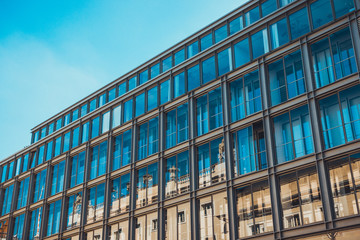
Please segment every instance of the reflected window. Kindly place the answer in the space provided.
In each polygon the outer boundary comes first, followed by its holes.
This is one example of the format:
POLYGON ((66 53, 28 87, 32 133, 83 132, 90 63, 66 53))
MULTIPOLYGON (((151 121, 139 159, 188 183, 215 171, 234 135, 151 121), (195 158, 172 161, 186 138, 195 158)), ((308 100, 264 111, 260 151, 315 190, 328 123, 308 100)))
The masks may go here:
POLYGON ((291 33, 291 39, 293 40, 309 32, 310 31, 309 22, 308 18, 307 11, 306 7, 297 11, 289 16, 290 25, 291 33))
POLYGON ((1 215, 4 215, 10 212, 12 203, 12 199, 13 195, 14 185, 10 185, 10 186, 4 189, 3 192, 2 197, 3 195, 2 204, 2 208, 1 215))
POLYGON ((129 173, 115 179, 112 181, 111 200, 110 216, 114 216, 124 212, 129 211, 130 197, 130 173, 129 173))
POLYGON ((232 35, 244 28, 243 23, 243 16, 241 16, 234 19, 235 20, 230 21, 229 26, 230 31, 230 35, 232 35))
POLYGON ((62 136, 59 137, 55 139, 55 144, 54 157, 58 156, 59 154, 60 156, 61 150, 62 136))
POLYGON ((235 164, 234 165, 234 171, 236 175, 240 175, 255 171, 261 170, 267 168, 265 140, 262 121, 246 128, 242 129, 238 131, 233 134, 234 147, 233 151, 235 164))
POLYGON ((147 111, 149 111, 157 107, 158 105, 158 87, 156 86, 147 91, 147 111))
POLYGON ((185 203, 183 204, 179 204, 176 206, 169 208, 165 210, 165 233, 166 239, 191 239, 190 211, 190 205, 189 203, 185 203))
POLYGON ((245 21, 245 26, 248 26, 253 23, 260 19, 259 7, 256 7, 247 12, 246 11, 244 15, 245 21))
MULTIPOLYGON (((57 120, 56 123, 56 130, 59 130, 62 126, 62 118, 61 118, 57 120)), ((86 104, 85 106, 87 106, 86 104)), ((86 109, 87 111, 87 108, 86 109)))
POLYGON ((80 225, 81 216, 82 198, 82 192, 80 192, 67 198, 68 199, 67 214, 67 229, 72 229, 70 228, 76 227, 80 225))
POLYGON ((165 192, 166 198, 174 197, 175 196, 180 195, 189 191, 190 190, 190 186, 189 163, 189 152, 185 151, 174 156, 166 160, 166 169, 165 180, 166 178, 165 192))
POLYGON ((108 93, 108 102, 109 102, 115 99, 116 97, 116 87, 111 89, 110 89, 108 93))
POLYGON ((221 137, 210 142, 202 145, 197 148, 198 169, 199 179, 199 188, 207 187, 208 186, 226 180, 225 171, 225 148, 224 139, 221 137))
POLYGON ((8 165, 4 165, 3 167, 2 165, 2 172, 1 179, 1 183, 5 182, 7 180, 6 176, 7 178, 7 169, 8 165))
POLYGON ((124 221, 122 222, 121 222, 114 224, 110 226, 110 234, 109 232, 110 238, 112 240, 123 240, 128 239, 129 233, 129 225, 128 221, 124 221))
POLYGON ((188 91, 190 91, 200 86, 200 72, 199 65, 195 65, 187 70, 187 83, 188 91))
POLYGON ((110 111, 106 112, 101 115, 101 133, 105 133, 105 132, 109 131, 110 127, 110 111))
POLYGON ((100 107, 106 104, 107 100, 106 102, 106 95, 108 94, 104 93, 103 94, 99 96, 99 107, 100 107))
POLYGON ((140 160, 146 158, 146 157, 155 153, 158 152, 159 130, 158 121, 159 123, 158 117, 155 117, 149 121, 141 125, 140 125, 139 129, 138 146, 138 155, 137 159, 140 160))
POLYGON ((323 134, 326 149, 334 147, 356 139, 360 139, 360 86, 358 85, 353 87, 319 101, 323 134))
POLYGON ((87 213, 87 224, 103 219, 104 213, 104 200, 105 186, 105 182, 101 184, 96 186, 90 189, 89 190, 88 198, 87 213))
POLYGON ((114 128, 120 125, 121 123, 122 113, 121 109, 122 111, 122 105, 119 105, 112 109, 112 128, 114 128))
POLYGON ((107 141, 105 141, 100 144, 91 148, 90 167, 90 174, 89 179, 91 180, 106 173, 107 153, 107 141))
POLYGON ((52 174, 51 191, 51 195, 53 195, 62 191, 63 191, 64 183, 65 162, 66 161, 63 161, 58 164, 54 165, 52 168, 52 174))
POLYGON ((238 226, 238 233, 240 238, 251 236, 262 233, 266 232, 273 231, 272 213, 271 204, 270 190, 269 185, 267 181, 262 182, 242 187, 236 190, 237 208, 237 215, 239 223, 238 226))
POLYGON ((198 41, 194 42, 191 44, 187 46, 187 58, 190 58, 195 55, 199 52, 198 47, 198 41))
POLYGON ((234 45, 234 54, 235 64, 235 68, 237 68, 249 62, 250 60, 250 55, 249 42, 248 38, 246 38, 242 40, 235 44, 234 45))
POLYGON ((63 139, 63 148, 62 152, 65 152, 69 150, 70 148, 70 132, 68 132, 64 134, 63 139))
POLYGON ((315 29, 333 20, 332 9, 331 5, 330 0, 318 0, 310 5, 311 14, 313 27, 315 29))
POLYGON ((203 51, 208 48, 212 46, 213 44, 212 33, 210 33, 206 35, 200 39, 201 49, 201 51, 203 51))
POLYGON ((287 20, 288 19, 284 18, 269 26, 271 27, 270 28, 271 42, 271 48, 274 49, 275 49, 289 42, 289 36, 288 31, 287 20))
POLYGON ((227 37, 228 36, 227 31, 227 25, 223 25, 223 26, 219 28, 214 31, 215 41, 215 43, 217 43, 221 41, 227 37))
POLYGON ((312 134, 308 109, 307 105, 303 106, 281 115, 274 118, 274 131, 276 147, 277 159, 278 164, 298 158, 308 154, 313 153, 313 145, 312 134))
POLYGON ((270 84, 271 98, 271 102, 273 106, 283 102, 296 96, 304 93, 306 88, 305 88, 303 68, 301 54, 300 50, 298 50, 273 63, 269 64, 267 68, 268 72, 268 76, 270 84))
POLYGON ((71 159, 70 168, 71 166, 70 187, 71 188, 79 184, 83 183, 84 179, 85 158, 85 151, 83 151, 78 154, 72 157, 71 159))
POLYGON ((91 138, 95 138, 95 137, 99 136, 100 122, 100 117, 95 117, 97 118, 92 119, 91 124, 92 128, 91 129, 91 138))
POLYGON ((251 35, 252 49, 252 55, 253 59, 254 59, 268 52, 269 52, 269 44, 267 32, 267 28, 265 28, 251 35))
POLYGON ((34 179, 34 188, 33 199, 33 203, 35 203, 40 200, 44 198, 45 191, 45 187, 46 187, 44 183, 46 182, 46 179, 47 169, 45 169, 35 175, 34 179))
POLYGON ((72 121, 74 121, 78 119, 79 117, 79 109, 75 109, 74 111, 73 109, 72 116, 72 121))
POLYGON ((230 83, 230 92, 231 114, 231 118, 232 122, 237 121, 249 115, 257 112, 262 109, 261 99, 260 84, 259 79, 258 70, 256 70, 230 83))
POLYGON ((43 208, 41 207, 36 209, 31 212, 31 218, 29 235, 29 239, 32 240, 39 239, 40 235, 40 230, 42 219, 42 214, 43 208))
POLYGON ((15 209, 19 209, 26 206, 28 197, 29 183, 30 176, 19 183, 18 189, 17 202, 17 208, 15 209))
POLYGON ((127 101, 124 104, 123 124, 124 123, 125 123, 131 120, 132 119, 133 111, 133 99, 131 99, 127 101))
POLYGON ((170 101, 171 94, 170 81, 171 80, 167 80, 163 82, 160 85, 160 105, 161 105, 169 101, 170 101))
POLYGON ((279 0, 280 6, 281 7, 283 7, 289 4, 294 1, 296 0, 279 0))
POLYGON ((84 142, 88 141, 89 137, 89 124, 90 126, 89 122, 85 122, 87 123, 82 124, 82 132, 81 143, 85 143, 84 142))
POLYGON ((14 222, 13 237, 10 239, 22 239, 23 237, 24 226, 25 214, 23 214, 21 215, 16 217, 14 222))
POLYGON ((315 167, 313 167, 306 169, 297 171, 280 177, 280 192, 282 209, 283 227, 286 229, 318 222, 323 220, 323 208, 320 193, 320 189, 318 177, 315 167))
MULTIPOLYGON (((103 239, 102 234, 103 236, 103 229, 101 228, 99 229, 97 229, 90 232, 85 233, 85 239, 88 240, 101 240, 103 239)), ((76 240, 78 240, 77 238, 76 240)))
POLYGON ((215 57, 216 56, 213 56, 203 61, 202 62, 202 84, 204 84, 216 78, 215 58, 215 57))
MULTIPOLYGON (((83 104, 85 105, 81 106, 80 116, 82 117, 86 115, 88 112, 88 106, 87 104, 83 104)), ((60 119, 59 119, 56 124, 56 131, 58 128, 58 123, 60 119)), ((100 104, 102 103, 99 103, 100 107, 101 106, 100 104)), ((60 124, 61 126, 61 123, 60 124)))
POLYGON ((145 92, 135 97, 135 117, 137 117, 145 113, 145 106, 146 108, 145 101, 145 92))
POLYGON ((118 89, 118 95, 119 97, 126 93, 127 91, 126 86, 126 82, 122 82, 124 83, 119 84, 118 89))
POLYGON ((182 72, 173 77, 173 82, 174 90, 173 94, 174 98, 178 97, 184 94, 185 94, 185 74, 186 73, 182 72))
POLYGON ((223 125, 222 110, 221 93, 221 89, 220 87, 216 89, 201 97, 196 100, 196 105, 197 127, 197 132, 198 136, 202 135, 210 131, 223 125))
POLYGON ((358 214, 358 207, 360 207, 360 202, 357 203, 356 198, 359 199, 360 195, 359 187, 360 179, 360 154, 358 153, 351 156, 328 163, 329 174, 334 207, 333 210, 335 212, 335 216, 339 218, 351 215, 358 214))
POLYGON ((218 66, 218 75, 220 76, 232 70, 233 70, 231 48, 228 48, 222 51, 217 54, 218 66))
POLYGON ((200 199, 199 201, 200 207, 199 205, 200 229, 200 239, 229 239, 229 222, 228 213, 227 192, 222 192, 224 193, 215 194, 211 196, 200 199))
POLYGON ((153 203, 158 201, 158 163, 154 163, 145 167, 138 170, 137 169, 136 196, 136 206, 137 208, 145 206, 153 203))
POLYGON ((158 219, 157 221, 158 213, 154 212, 152 213, 135 218, 135 239, 137 240, 150 239, 158 239, 158 232, 157 228, 158 224, 158 219))
MULTIPOLYGON (((51 141, 47 143, 46 146, 46 161, 50 160, 53 156, 53 141, 51 141)), ((12 173, 12 171, 9 171, 9 173, 12 173)), ((10 166, 11 168, 11 164, 12 164, 11 162, 10 166)), ((9 175, 10 177, 10 174, 9 175)))
POLYGON ((55 202, 50 204, 49 207, 47 222, 47 229, 46 236, 50 236, 51 235, 59 232, 60 224, 61 210, 62 200, 59 200, 55 202))
POLYGON ((22 172, 24 172, 28 170, 29 160, 29 154, 27 154, 23 156, 23 161, 22 172))
MULTIPOLYGON (((54 128, 54 122, 53 122, 49 124, 48 133, 49 136, 52 132, 53 134, 54 128)), ((75 121, 73 118, 72 121, 75 121)))
POLYGON ((187 140, 188 138, 188 111, 188 103, 186 103, 182 105, 171 111, 166 114, 166 147, 169 148, 174 146, 177 144, 187 140))
POLYGON ((131 129, 115 137, 114 142, 113 155, 113 159, 112 170, 116 170, 120 168, 129 164, 131 159, 131 139, 132 131, 131 129))

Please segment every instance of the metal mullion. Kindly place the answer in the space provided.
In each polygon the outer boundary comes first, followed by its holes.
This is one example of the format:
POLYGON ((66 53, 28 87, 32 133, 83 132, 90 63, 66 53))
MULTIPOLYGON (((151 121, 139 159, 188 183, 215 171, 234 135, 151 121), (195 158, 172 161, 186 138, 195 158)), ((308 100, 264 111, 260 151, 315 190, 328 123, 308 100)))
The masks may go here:
POLYGON ((175 143, 176 143, 175 145, 179 144, 178 143, 178 134, 179 136, 177 125, 178 127, 178 107, 177 107, 174 109, 176 113, 175 116, 176 114, 175 125, 176 136, 175 143))
POLYGON ((146 123, 147 125, 147 130, 146 128, 147 132, 146 139, 147 144, 146 147, 146 154, 145 158, 147 158, 149 155, 149 147, 150 143, 149 138, 149 132, 150 132, 149 130, 150 126, 150 122, 149 122, 151 119, 146 123))
MULTIPOLYGON (((124 149, 123 143, 124 133, 122 133, 121 136, 121 140, 120 155, 120 169, 123 165, 123 147, 124 149)), ((115 139, 114 137, 114 139, 115 141, 114 140, 114 145, 116 140, 115 139)))
MULTIPOLYGON (((334 82, 338 80, 336 75, 335 66, 335 62, 333 57, 333 53, 330 39, 330 36, 325 37, 328 39, 329 46, 329 50, 332 62, 332 67, 334 79, 334 82)), ((330 84, 326 84, 329 85, 333 83, 328 83, 330 84)))
MULTIPOLYGON (((287 100, 291 99, 289 98, 288 85, 286 71, 285 60, 283 55, 281 58, 283 69, 284 78, 286 93, 287 100)), ((294 72, 295 74, 295 70, 294 68, 294 72)))
MULTIPOLYGON (((292 118, 290 113, 290 109, 287 113, 289 117, 290 130, 291 136, 291 141, 293 152, 293 158, 291 159, 288 160, 292 160, 296 158, 295 153, 296 149, 295 151, 294 135, 293 131, 292 118)), ((278 153, 275 150, 276 154, 278 153)), ((276 140, 275 141, 276 143, 276 140)))
POLYGON ((299 226, 303 226, 304 224, 303 216, 302 203, 300 188, 299 183, 299 171, 296 171, 296 180, 298 193, 298 197, 300 212, 301 221, 301 225, 299 226))
MULTIPOLYGON (((356 192, 357 194, 357 187, 354 179, 354 175, 353 173, 351 161, 350 156, 348 156, 348 159, 350 170, 352 181, 354 188, 354 193, 353 193, 355 196, 356 203, 359 203, 358 198, 356 192)), ((357 210, 359 214, 359 204, 356 204, 357 210)))
MULTIPOLYGON (((242 87, 243 96, 244 112, 244 117, 245 119, 247 115, 248 117, 247 112, 247 108, 246 99, 245 84, 245 80, 244 76, 241 77, 243 88, 242 87)), ((241 104, 240 105, 241 107, 241 104)))
POLYGON ((342 105, 341 104, 341 100, 339 95, 339 91, 338 93, 336 93, 338 100, 339 108, 340 112, 339 110, 340 114, 342 123, 341 124, 343 131, 345 139, 345 145, 348 141, 348 138, 346 133, 345 124, 343 113, 342 105))
POLYGON ((250 130, 252 130, 252 134, 253 148, 254 153, 255 167, 255 171, 257 171, 261 168, 258 166, 257 155, 257 145, 258 143, 257 134, 254 134, 258 132, 254 132, 254 124, 251 124, 252 129, 250 130), (254 143, 254 140, 256 140, 256 143, 254 143))

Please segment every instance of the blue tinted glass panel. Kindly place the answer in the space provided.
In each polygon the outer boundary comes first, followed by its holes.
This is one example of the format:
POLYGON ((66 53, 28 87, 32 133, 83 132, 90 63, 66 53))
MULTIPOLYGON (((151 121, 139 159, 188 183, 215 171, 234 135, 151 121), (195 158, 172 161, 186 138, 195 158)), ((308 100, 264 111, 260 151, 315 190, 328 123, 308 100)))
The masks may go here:
POLYGON ((292 98, 305 92, 306 90, 304 79, 303 66, 302 62, 301 51, 299 50, 297 51, 286 56, 285 56, 284 60, 285 68, 285 73, 288 89, 288 98, 292 98))
POLYGON ((142 124, 139 128, 139 132, 138 147, 138 160, 140 160, 146 157, 147 155, 148 136, 148 123, 144 123, 146 124, 142 124))
POLYGON ((62 138, 61 136, 59 137, 55 140, 55 146, 54 157, 58 156, 61 152, 61 142, 62 138))
POLYGON ((89 122, 87 122, 83 124, 82 127, 82 134, 81 143, 83 143, 87 141, 88 141, 89 135, 89 124, 90 126, 89 122))
POLYGON ((209 130, 210 130, 214 129, 223 125, 222 111, 221 92, 221 88, 218 88, 210 92, 209 93, 209 130))
POLYGON ((282 115, 274 118, 274 130, 276 146, 277 158, 277 163, 281 163, 294 159, 294 154, 291 135, 291 130, 289 114, 290 113, 286 113, 282 115))
POLYGON ((92 100, 91 100, 89 105, 90 107, 90 112, 94 111, 97 107, 97 98, 96 98, 92 100))
POLYGON ((249 127, 241 130, 240 130, 234 134, 236 145, 236 152, 235 156, 239 159, 236 159, 236 164, 237 166, 236 171, 238 175, 240 175, 248 173, 257 170, 255 156, 255 150, 254 146, 256 146, 255 138, 253 135, 252 126, 249 127))
POLYGON ((129 164, 131 159, 131 155, 132 137, 132 131, 131 129, 127 131, 123 134, 123 140, 122 157, 122 165, 124 166, 129 164))
POLYGON ((254 59, 268 52, 269 52, 269 45, 268 40, 267 29, 265 28, 252 35, 251 34, 252 47, 252 51, 253 59, 254 59))
POLYGON ((79 144, 79 127, 78 127, 74 129, 72 133, 73 134, 72 137, 72 148, 77 147, 79 144))
POLYGON ((249 115, 259 111, 262 109, 261 98, 260 86, 259 79, 259 75, 258 70, 256 70, 244 76, 244 84, 245 94, 244 92, 245 98, 246 114, 249 115))
POLYGON ((174 64, 175 66, 184 61, 185 59, 185 49, 183 49, 179 51, 174 54, 174 64))
POLYGON ((294 1, 296 0, 279 0, 280 6, 281 7, 285 6, 294 1))
POLYGON ((148 81, 148 76, 149 78, 148 74, 148 70, 146 70, 142 72, 139 74, 139 83, 140 85, 148 81))
POLYGON ((147 110, 149 111, 157 107, 158 105, 158 87, 156 86, 148 90, 147 95, 147 110))
POLYGON ((234 48, 235 68, 237 68, 241 66, 250 61, 250 51, 248 38, 246 38, 242 40, 234 45, 234 48))
POLYGON ((203 61, 202 62, 202 84, 204 84, 216 78, 215 58, 215 57, 216 56, 213 56, 203 61))
POLYGON ((182 73, 175 75, 173 79, 174 85, 174 98, 175 98, 184 94, 185 92, 185 76, 184 72, 180 72, 182 73))
POLYGON ((199 52, 198 45, 198 41, 195 42, 187 46, 187 58, 190 58, 195 55, 199 52))
POLYGON ((7 165, 3 166, 2 169, 1 182, 5 182, 7 173, 7 165))
POLYGON ((141 94, 137 96, 136 95, 135 102, 135 117, 136 117, 144 113, 145 111, 145 93, 143 93, 141 94))
POLYGON ((176 109, 171 111, 166 114, 166 147, 169 148, 170 148, 176 145, 176 109))
POLYGON ((241 16, 233 20, 229 23, 230 35, 234 34, 242 29, 243 29, 243 17, 241 16))
POLYGON ((201 52, 202 51, 212 46, 213 42, 212 37, 212 33, 209 33, 209 34, 205 36, 200 39, 201 48, 201 52))
MULTIPOLYGON (((88 111, 87 107, 88 109, 87 104, 86 104, 82 106, 81 109, 81 117, 85 116, 88 112, 88 111)), ((56 125, 58 125, 57 123, 56 125)), ((56 127, 57 129, 57 126, 56 127)))
POLYGON ((160 73, 160 64, 159 63, 155 64, 155 65, 151 67, 150 71, 151 79, 159 75, 160 73))
POLYGON ((272 49, 278 48, 279 47, 289 42, 289 37, 288 33, 287 22, 286 18, 284 18, 271 25, 270 26, 271 41, 271 45, 272 49))
POLYGON ((116 97, 116 88, 112 88, 114 89, 109 90, 108 95, 108 102, 109 102, 115 99, 116 97))
POLYGON ((294 151, 295 158, 301 157, 308 154, 313 153, 313 145, 311 128, 308 110, 308 106, 306 105, 301 107, 300 107, 291 111, 290 111, 292 130, 293 138, 293 142, 295 153, 294 151))
POLYGON ((188 91, 189 91, 196 88, 200 86, 200 74, 199 65, 195 65, 195 66, 188 69, 187 71, 187 75, 188 91))
POLYGON ((161 105, 169 101, 170 101, 170 90, 171 92, 170 84, 170 80, 169 80, 162 82, 160 85, 160 103, 161 105))
POLYGON ((307 12, 307 8, 303 8, 294 13, 289 16, 290 25, 291 33, 291 38, 294 39, 295 39, 309 32, 310 30, 307 12))
POLYGON ((128 80, 128 85, 129 91, 135 88, 137 83, 137 76, 134 76, 134 77, 128 80))
POLYGON ((264 17, 275 11, 277 8, 277 1, 275 0, 268 0, 264 2, 261 5, 262 18, 263 17, 264 17))
MULTIPOLYGON (((49 123, 48 134, 48 135, 52 133, 54 130, 54 125, 53 121, 50 125, 49 123)), ((74 121, 74 119, 71 120, 74 121)))
POLYGON ((319 101, 322 127, 324 140, 326 149, 334 147, 345 143, 345 137, 343 128, 342 123, 338 99, 338 95, 333 95, 319 101))
POLYGON ((72 116, 72 121, 74 121, 78 119, 79 117, 79 110, 77 109, 73 111, 72 116))
POLYGON ((108 94, 105 93, 99 96, 99 107, 100 107, 106 104, 107 101, 106 96, 108 94))
POLYGON ((46 149, 46 161, 51 159, 52 157, 53 147, 53 143, 52 141, 48 143, 47 142, 46 149))
POLYGON ((148 155, 154 154, 154 153, 158 152, 158 142, 159 138, 158 134, 159 130, 158 125, 158 117, 155 118, 149 121, 149 146, 148 155))
POLYGON ((121 83, 118 87, 118 96, 120 97, 121 96, 127 92, 126 87, 126 82, 121 83))
POLYGON ((45 137, 46 135, 46 130, 47 130, 45 126, 41 131, 40 138, 41 139, 45 137))
POLYGON ((96 118, 92 120, 91 138, 93 138, 99 136, 100 120, 99 116, 98 118, 97 116, 96 118))
POLYGON ((350 12, 355 10, 354 4, 353 0, 343 0, 341 1, 337 0, 332 1, 334 2, 335 12, 336 18, 338 18, 350 12))
POLYGON ((283 59, 282 59, 268 65, 268 76, 270 84, 271 98, 271 100, 272 106, 276 105, 287 100, 287 94, 285 80, 285 76, 283 63, 283 59))
POLYGON ((39 148, 38 153, 38 160, 37 164, 39 165, 39 164, 43 163, 45 154, 45 145, 43 145, 39 148))
POLYGON ((332 58, 331 57, 329 44, 329 40, 327 39, 328 38, 321 40, 311 45, 312 56, 314 73, 316 82, 317 88, 327 85, 335 81, 333 66, 332 58))
POLYGON ((3 195, 3 202, 1 214, 4 215, 10 212, 11 207, 12 203, 12 199, 13 193, 14 185, 11 185, 4 190, 3 195))
POLYGON ((188 139, 188 104, 186 103, 177 108, 177 142, 179 143, 184 141, 188 139))
POLYGON ((227 37, 228 36, 227 31, 227 25, 225 25, 219 28, 214 31, 215 39, 215 43, 217 43, 221 41, 227 37))
POLYGON ((260 19, 259 8, 260 7, 257 7, 249 11, 244 14, 245 22, 245 26, 248 26, 253 23, 260 19))
POLYGON ((27 154, 23 157, 23 161, 22 172, 24 172, 28 170, 29 160, 29 154, 27 154))
POLYGON ((122 106, 120 105, 116 107, 112 110, 112 128, 119 126, 121 123, 121 110, 122 106))
POLYGON ((336 75, 336 78, 339 79, 346 76, 351 74, 357 71, 353 48, 352 43, 350 32, 348 27, 347 27, 331 35, 330 38, 332 53, 333 56, 336 75))
POLYGON ((132 119, 132 115, 133 109, 132 111, 133 100, 131 99, 127 101, 124 104, 124 112, 123 117, 124 115, 123 123, 124 123, 132 119))
POLYGON ((340 97, 341 107, 343 115, 343 119, 345 128, 346 138, 347 136, 347 141, 352 141, 360 138, 360 84, 339 93, 340 97))
POLYGON ((315 29, 333 20, 332 11, 330 0, 316 0, 318 1, 314 2, 310 5, 311 14, 312 18, 313 28, 315 29))
POLYGON ((162 61, 162 72, 165 72, 171 68, 172 68, 172 56, 169 56, 169 57, 163 60, 162 61))
POLYGON ((61 152, 65 152, 69 150, 70 148, 70 132, 66 133, 65 132, 64 136, 63 151, 61 152))
POLYGON ((83 183, 84 177, 84 169, 85 155, 85 151, 82 152, 72 158, 71 162, 71 166, 70 187, 73 187, 79 184, 83 183))
POLYGON ((232 70, 233 69, 232 62, 231 52, 231 48, 229 48, 222 51, 217 54, 218 62, 218 75, 220 76, 232 70))
POLYGON ((56 123, 56 130, 59 130, 62 126, 62 118, 61 118, 57 120, 56 123))
POLYGON ((204 95, 196 100, 197 108, 196 107, 197 121, 197 132, 198 136, 202 135, 208 132, 209 131, 208 124, 209 119, 208 118, 208 95, 204 95))
POLYGON ((102 120, 101 133, 105 133, 105 132, 109 131, 110 127, 110 111, 107 112, 103 114, 102 115, 102 120))
MULTIPOLYGON (((23 232, 24 224, 25 214, 23 214, 15 218, 14 228, 13 235, 16 236, 16 239, 22 239, 23 237, 23 232)), ((12 239, 14 239, 13 237, 12 239)))

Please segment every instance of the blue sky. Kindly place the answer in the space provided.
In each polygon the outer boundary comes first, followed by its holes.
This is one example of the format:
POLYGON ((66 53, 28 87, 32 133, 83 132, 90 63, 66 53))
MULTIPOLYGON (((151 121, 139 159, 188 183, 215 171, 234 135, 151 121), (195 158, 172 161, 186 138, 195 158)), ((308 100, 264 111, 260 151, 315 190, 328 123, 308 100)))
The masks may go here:
POLYGON ((30 129, 112 81, 214 21, 243 4, 247 0, 191 0, 174 1, 170 0, 147 1, 143 0, 130 1, 122 0, 59 0, 27 1, 1 0, 0 6, 0 161, 30 144, 30 129))

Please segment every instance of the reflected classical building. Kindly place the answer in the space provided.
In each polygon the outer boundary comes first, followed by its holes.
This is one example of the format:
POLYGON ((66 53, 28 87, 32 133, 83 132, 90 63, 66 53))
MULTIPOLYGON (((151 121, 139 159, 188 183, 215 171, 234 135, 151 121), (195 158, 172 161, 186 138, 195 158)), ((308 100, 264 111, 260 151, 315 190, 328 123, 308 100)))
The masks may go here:
POLYGON ((138 240, 163 239, 171 240, 286 239, 327 240, 360 239, 360 4, 359 0, 255 0, 248 2, 208 26, 32 129, 31 145, 0 162, 0 239, 44 239, 81 240, 85 239, 138 240))

